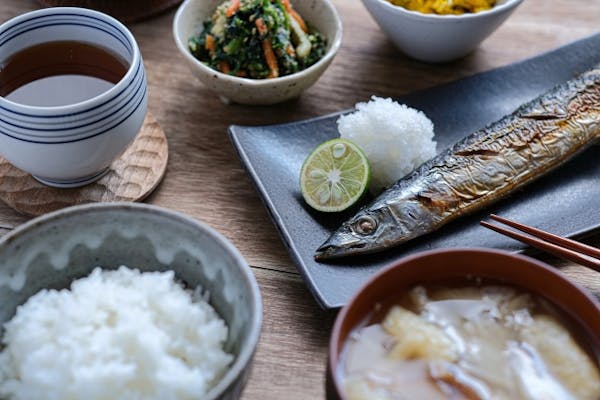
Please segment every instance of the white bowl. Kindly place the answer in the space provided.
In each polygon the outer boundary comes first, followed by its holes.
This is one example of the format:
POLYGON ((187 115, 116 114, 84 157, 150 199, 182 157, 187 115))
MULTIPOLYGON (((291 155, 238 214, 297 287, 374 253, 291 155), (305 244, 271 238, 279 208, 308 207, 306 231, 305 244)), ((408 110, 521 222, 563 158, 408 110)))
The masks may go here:
POLYGON ((272 79, 252 79, 236 77, 216 71, 194 57, 188 49, 188 40, 199 33, 202 29, 203 22, 210 19, 216 8, 224 0, 186 0, 179 8, 175 16, 173 26, 173 33, 176 44, 195 76, 210 89, 219 95, 226 102, 230 101, 241 104, 266 105, 278 103, 300 96, 303 91, 315 83, 332 61, 341 44, 342 32, 342 25, 341 20, 333 4, 328 0, 297 0, 293 3, 294 7, 305 19, 312 26, 327 38, 327 51, 323 58, 305 70, 293 74, 272 79))
POLYGON ((397 48, 409 56, 425 62, 444 62, 459 58, 474 50, 478 45, 501 25, 523 0, 499 0, 492 9, 480 12, 460 15, 444 15, 426 14, 409 10, 392 4, 386 0, 362 0, 364 5, 381 28, 397 48))
POLYGON ((12 55, 26 48, 47 42, 75 40, 98 45, 119 55, 129 63, 129 68, 125 76, 114 86, 97 97, 74 104, 52 107, 40 107, 18 104, 0 96, 0 154, 15 166, 31 174, 40 181, 51 186, 64 187, 82 186, 100 178, 107 170, 112 161, 122 153, 140 130, 147 110, 147 84, 142 58, 134 37, 120 22, 102 13, 81 8, 56 7, 27 13, 10 20, 0 26, 0 65, 12 55))
POLYGON ((221 235, 206 225, 188 216, 155 206, 133 203, 99 203, 66 208, 30 221, 4 236, 0 241, 0 332, 3 324, 13 317, 18 306, 40 290, 49 288, 58 289, 68 288, 72 281, 89 275, 96 266, 114 270, 123 265, 143 271, 174 271, 175 277, 191 289, 199 287, 208 292, 210 303, 229 326, 229 334, 224 346, 225 350, 235 356, 234 360, 220 380, 205 396, 198 395, 199 400, 227 400, 238 399, 249 376, 254 353, 259 339, 262 319, 262 302, 257 282, 250 268, 237 249, 221 235))

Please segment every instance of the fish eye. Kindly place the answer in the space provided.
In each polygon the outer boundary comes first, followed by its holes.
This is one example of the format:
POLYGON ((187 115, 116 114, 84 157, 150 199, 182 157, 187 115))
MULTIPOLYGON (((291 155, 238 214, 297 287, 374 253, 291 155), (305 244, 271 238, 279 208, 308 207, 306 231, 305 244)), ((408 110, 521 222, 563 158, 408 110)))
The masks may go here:
POLYGON ((377 221, 373 218, 369 216, 362 216, 355 222, 354 226, 354 230, 358 233, 363 235, 367 235, 373 233, 377 228, 377 221))

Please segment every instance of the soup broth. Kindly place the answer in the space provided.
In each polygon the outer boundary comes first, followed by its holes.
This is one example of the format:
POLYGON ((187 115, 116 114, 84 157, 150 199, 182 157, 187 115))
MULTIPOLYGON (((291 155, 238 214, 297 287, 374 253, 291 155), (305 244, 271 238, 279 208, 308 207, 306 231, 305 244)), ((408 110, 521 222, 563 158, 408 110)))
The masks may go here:
POLYGON ((0 96, 14 102, 26 105, 48 107, 72 104, 93 98, 105 92, 111 88, 123 78, 129 67, 128 63, 119 56, 106 49, 86 43, 74 41, 56 41, 33 46, 15 54, 0 63, 0 96))
POLYGON ((507 286, 485 285, 448 287, 432 286, 414 288, 398 302, 375 313, 372 322, 351 332, 342 352, 338 372, 342 378, 344 392, 347 400, 376 399, 380 400, 423 399, 522 399, 543 400, 600 399, 600 372, 594 359, 573 336, 556 311, 540 298, 507 286))

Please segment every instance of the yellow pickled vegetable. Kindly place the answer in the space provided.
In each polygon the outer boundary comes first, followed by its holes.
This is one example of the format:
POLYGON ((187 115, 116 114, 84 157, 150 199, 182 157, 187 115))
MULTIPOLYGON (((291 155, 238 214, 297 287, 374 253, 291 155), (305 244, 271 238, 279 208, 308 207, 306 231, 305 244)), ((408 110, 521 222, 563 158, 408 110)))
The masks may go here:
POLYGON ((474 13, 490 9, 495 5, 496 1, 494 0, 387 0, 393 4, 410 10, 428 14, 455 14, 474 13))

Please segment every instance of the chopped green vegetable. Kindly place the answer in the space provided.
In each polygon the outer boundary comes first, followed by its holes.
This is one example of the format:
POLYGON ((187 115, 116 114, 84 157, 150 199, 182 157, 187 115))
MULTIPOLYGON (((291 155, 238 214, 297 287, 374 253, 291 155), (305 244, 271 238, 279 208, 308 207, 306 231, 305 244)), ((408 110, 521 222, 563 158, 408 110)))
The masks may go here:
POLYGON ((227 0, 218 6, 210 21, 204 22, 202 31, 196 36, 189 39, 188 46, 194 56, 216 70, 233 75, 257 79, 269 78, 287 75, 306 69, 321 59, 325 54, 327 45, 326 40, 322 34, 308 28, 301 16, 294 10, 288 0, 227 0))

